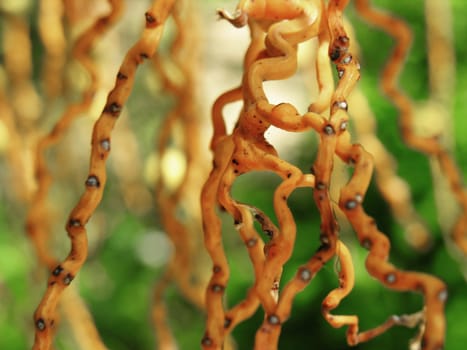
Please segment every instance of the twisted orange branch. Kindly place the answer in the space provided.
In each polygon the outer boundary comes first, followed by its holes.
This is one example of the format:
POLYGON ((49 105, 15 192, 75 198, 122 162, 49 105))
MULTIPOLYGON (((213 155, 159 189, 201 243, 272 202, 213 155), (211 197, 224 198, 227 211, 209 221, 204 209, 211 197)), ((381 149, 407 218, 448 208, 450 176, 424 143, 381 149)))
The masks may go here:
POLYGON ((205 308, 204 292, 206 281, 202 262, 204 257, 202 248, 201 221, 199 213, 199 190, 201 186, 201 179, 207 169, 200 148, 200 112, 196 105, 197 71, 199 67, 199 42, 198 23, 193 3, 188 0, 179 0, 175 3, 171 16, 174 21, 176 33, 170 48, 169 56, 166 60, 159 54, 155 55, 154 65, 163 80, 165 89, 175 96, 176 103, 161 125, 158 137, 157 152, 159 159, 164 158, 171 149, 179 150, 185 157, 186 167, 179 183, 171 186, 163 175, 163 170, 160 166, 159 176, 155 188, 155 194, 164 229, 173 245, 173 253, 162 279, 157 283, 154 295, 153 320, 157 338, 158 348, 165 349, 175 348, 177 343, 170 331, 164 303, 164 292, 170 284, 175 283, 181 295, 200 310, 205 308), (177 140, 177 130, 182 132, 182 141, 177 140), (171 66, 166 65, 169 59, 171 66), (174 71, 178 74, 169 74, 174 71))
POLYGON ((52 177, 47 167, 46 154, 47 150, 59 142, 73 121, 89 109, 98 86, 98 81, 97 70, 93 61, 89 55, 94 45, 116 20, 120 15, 122 8, 121 0, 111 0, 112 9, 109 14, 99 19, 88 29, 81 34, 74 45, 72 52, 74 57, 86 70, 90 77, 90 85, 83 93, 82 101, 71 105, 67 109, 59 119, 50 132, 39 140, 37 144, 35 158, 35 175, 37 183, 37 189, 33 197, 31 205, 26 221, 26 229, 28 234, 33 241, 40 262, 52 270, 57 266, 57 260, 49 254, 47 247, 47 229, 45 223, 43 210, 44 210, 50 186, 52 182, 52 177))
MULTIPOLYGON (((47 166, 46 155, 46 151, 61 139, 73 121, 83 113, 88 110, 93 100, 98 84, 97 70, 93 61, 89 56, 92 49, 93 45, 119 16, 121 12, 121 0, 110 1, 112 6, 111 12, 106 16, 98 19, 89 29, 83 32, 77 40, 73 48, 73 57, 82 64, 91 77, 91 82, 89 87, 83 94, 82 101, 69 106, 62 116, 55 125, 51 132, 40 139, 37 145, 34 163, 37 188, 33 196, 31 204, 26 221, 26 230, 34 245, 39 262, 47 267, 49 271, 53 271, 58 263, 56 258, 52 256, 47 245, 49 241, 46 215, 45 211, 49 189, 52 183, 52 177, 47 166)), ((106 349, 99 337, 98 332, 94 329, 92 321, 88 327, 90 334, 94 334, 93 339, 95 340, 93 343, 94 348, 106 349)), ((84 318, 90 319, 86 309, 85 308, 82 314, 84 318)), ((82 303, 77 295, 73 303, 78 301, 82 303)))
POLYGON ((445 175, 461 209, 461 213, 452 231, 452 238, 463 254, 467 255, 467 190, 463 185, 461 174, 454 160, 447 149, 440 143, 438 137, 424 137, 416 135, 413 123, 413 106, 411 100, 397 87, 399 77, 412 40, 412 35, 410 29, 405 22, 389 14, 380 11, 372 7, 370 0, 356 0, 355 5, 360 15, 370 23, 383 30, 396 40, 396 44, 389 60, 383 70, 381 84, 383 90, 399 110, 400 129, 404 140, 407 144, 417 150, 434 157, 438 160, 442 171, 445 175))
MULTIPOLYGON (((426 298, 426 312, 404 317, 391 317, 382 325, 365 332, 359 332, 357 316, 332 317, 329 313, 351 289, 353 282, 351 265, 341 269, 342 290, 335 290, 324 302, 324 313, 333 326, 350 325, 347 338, 351 346, 371 339, 395 325, 414 326, 424 319, 422 349, 432 349, 441 346, 444 338, 444 317, 443 306, 447 294, 443 283, 436 278, 423 274, 400 271, 387 262, 389 254, 389 242, 385 236, 368 224, 368 218, 361 207, 373 170, 373 158, 359 145, 351 143, 348 130, 347 99, 359 78, 360 65, 349 51, 350 40, 344 29, 342 14, 349 1, 329 1, 326 12, 319 1, 271 2, 241 2, 236 17, 221 12, 222 16, 239 27, 249 18, 253 42, 256 28, 261 28, 266 33, 264 49, 258 52, 256 59, 245 61, 242 89, 233 89, 220 96, 213 108, 214 136, 212 146, 214 153, 214 167, 204 187, 202 196, 205 242, 214 264, 214 271, 207 293, 208 318, 205 337, 202 342, 204 349, 220 349, 225 332, 229 332, 236 324, 252 314, 260 302, 266 318, 256 334, 255 349, 276 349, 282 324, 289 317, 293 298, 336 253, 346 265, 351 264, 346 249, 338 239, 338 227, 329 193, 330 180, 333 169, 333 158, 335 154, 355 167, 351 180, 341 191, 340 206, 347 216, 363 245, 371 250, 366 264, 369 273, 391 289, 419 291, 426 298), (315 36, 330 44, 327 52, 337 68, 339 82, 331 97, 328 90, 330 77, 326 72, 320 77, 320 93, 318 103, 309 107, 309 112, 301 116, 291 104, 270 105, 263 89, 263 81, 284 79, 297 71, 296 45, 315 36), (286 203, 289 195, 296 187, 314 186, 314 198, 321 216, 321 247, 285 286, 280 295, 277 288, 283 268, 292 252, 296 231, 294 219, 286 203), (255 283, 245 299, 228 312, 224 312, 222 298, 229 276, 229 267, 222 246, 220 221, 215 212, 215 204, 220 204, 233 218, 237 228, 248 249, 255 273, 255 283), (302 173, 299 169, 279 158, 273 147, 263 137, 270 125, 294 132, 312 129, 320 134, 320 143, 313 169, 314 175, 302 173), (269 218, 257 208, 236 202, 230 195, 231 186, 238 176, 254 170, 271 170, 284 179, 274 192, 274 209, 279 225, 275 227, 269 218), (223 105, 239 98, 240 91, 243 96, 244 107, 233 133, 227 136, 221 113, 223 105), (265 245, 253 228, 253 216, 272 239, 265 245), (330 98, 330 117, 326 118, 314 112, 323 110, 330 98), (324 12, 328 29, 320 24, 324 12), (284 12, 278 12, 281 5, 284 12)), ((317 66, 325 65, 322 57, 317 66)))
POLYGON ((62 292, 73 280, 83 264, 87 256, 87 236, 85 225, 101 200, 106 181, 105 161, 110 153, 110 135, 119 114, 131 91, 135 77, 136 69, 143 60, 152 56, 158 47, 163 30, 165 21, 173 5, 174 0, 155 1, 145 15, 146 26, 139 40, 127 53, 117 75, 116 84, 113 90, 109 93, 105 107, 100 117, 95 123, 92 138, 92 145, 89 175, 86 181, 86 190, 75 207, 70 214, 66 227, 69 236, 71 240, 71 250, 66 259, 53 270, 48 282, 48 287, 34 315, 36 328, 35 341, 33 349, 38 350, 50 349, 52 339, 52 333, 55 322, 54 316, 56 307, 62 292))
POLYGON ((400 325, 408 327, 416 327, 424 318, 424 312, 418 312, 412 315, 394 316, 389 317, 386 322, 372 329, 360 333, 358 327, 359 321, 357 315, 334 315, 330 312, 338 307, 341 301, 350 293, 354 286, 354 280, 355 276, 352 259, 350 252, 346 246, 342 241, 338 241, 336 249, 336 255, 338 259, 339 267, 339 286, 328 294, 322 303, 322 311, 323 315, 329 324, 335 328, 339 328, 346 325, 348 326, 347 335, 347 340, 348 344, 353 345, 371 340, 373 338, 382 334, 395 325, 400 325))

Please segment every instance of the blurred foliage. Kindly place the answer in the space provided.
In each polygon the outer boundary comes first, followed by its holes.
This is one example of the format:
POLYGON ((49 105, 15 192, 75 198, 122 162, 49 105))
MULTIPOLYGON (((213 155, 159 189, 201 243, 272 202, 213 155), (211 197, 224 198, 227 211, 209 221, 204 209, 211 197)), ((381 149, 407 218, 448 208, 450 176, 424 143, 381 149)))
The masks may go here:
MULTIPOLYGON (((467 310, 467 286, 457 263, 447 251, 437 223, 429 164, 426 157, 407 148, 401 140, 397 125, 397 112, 377 89, 379 74, 393 42, 385 34, 365 25, 350 8, 349 17, 354 24, 362 50, 362 78, 360 83, 378 120, 378 136, 399 161, 399 175, 408 181, 411 187, 416 208, 428 224, 435 243, 428 252, 421 253, 412 250, 403 237, 402 229, 391 219, 391 213, 372 183, 364 204, 370 214, 375 217, 381 230, 390 236, 393 244, 391 261, 400 268, 427 272, 442 278, 449 286, 449 298, 446 308, 448 326, 446 350, 462 350, 467 342, 465 314, 467 310)), ((115 195, 105 198, 99 212, 109 217, 104 237, 93 249, 89 259, 75 283, 88 303, 105 343, 113 350, 154 348, 153 332, 149 317, 153 286, 163 270, 162 264, 146 264, 138 248, 144 236, 162 229, 156 210, 144 215, 136 215, 118 204, 117 186, 112 187, 112 174, 105 194, 115 195)), ((32 343, 32 314, 45 287, 46 273, 35 266, 34 252, 25 236, 23 227, 24 209, 7 202, 4 191, 0 191, 0 349, 27 349, 32 343)), ((280 349, 306 349, 310 348, 347 349, 344 329, 333 330, 321 316, 321 300, 337 283, 334 267, 330 265, 324 268, 304 291, 296 298, 290 320, 284 324, 280 349)), ((357 276, 356 288, 336 311, 342 314, 359 314, 362 330, 384 321, 391 314, 416 312, 422 305, 419 295, 388 291, 367 275, 364 269, 365 251, 358 245, 350 232, 343 232, 344 238, 351 245, 357 276)), ((427 62, 424 25, 423 0, 401 1, 379 0, 374 3, 408 20, 415 32, 413 47, 400 83, 410 96, 419 101, 428 95, 427 62)), ((457 74, 454 118, 457 161, 466 177, 467 173, 467 140, 464 136, 467 125, 464 115, 467 110, 467 69, 466 58, 467 25, 464 17, 467 7, 464 0, 451 0, 454 17, 455 46, 457 61, 457 74)), ((297 219, 298 235, 294 255, 285 268, 283 281, 287 281, 299 265, 309 258, 319 245, 319 217, 314 207, 311 190, 305 189, 294 192, 289 202, 297 219)), ((182 349, 197 349, 203 332, 203 315, 181 298, 175 287, 168 290, 167 301, 171 324, 182 349)), ((149 110, 158 109, 157 115, 168 108, 167 97, 148 98, 142 73, 138 73, 137 85, 128 106, 135 118, 141 118, 135 125, 145 147, 150 148, 157 126, 149 110)), ((243 298, 252 279, 251 270, 242 244, 231 226, 226 224, 225 242, 232 265, 232 277, 226 294, 230 305, 243 298)), ((279 181, 273 175, 260 173, 239 179, 234 188, 234 197, 260 207, 268 214, 272 214, 272 191, 279 181)), ((403 349, 415 330, 393 329, 369 343, 358 345, 357 349, 403 349)), ((264 317, 259 311, 253 318, 239 325, 233 333, 239 349, 252 349, 255 332, 264 317)), ((303 169, 309 168, 313 158, 313 141, 305 141, 297 159, 303 169)), ((61 324, 57 336, 57 349, 74 349, 75 345, 68 332, 66 324, 61 324)), ((35 60, 40 61, 40 44, 34 43, 35 60)), ((30 32, 34 41, 40 40, 33 25, 30 32)), ((214 15, 205 13, 206 20, 214 20, 214 15)), ((215 1, 211 0, 208 9, 213 10, 215 1)), ((234 8, 235 2, 231 1, 229 7, 234 8)))

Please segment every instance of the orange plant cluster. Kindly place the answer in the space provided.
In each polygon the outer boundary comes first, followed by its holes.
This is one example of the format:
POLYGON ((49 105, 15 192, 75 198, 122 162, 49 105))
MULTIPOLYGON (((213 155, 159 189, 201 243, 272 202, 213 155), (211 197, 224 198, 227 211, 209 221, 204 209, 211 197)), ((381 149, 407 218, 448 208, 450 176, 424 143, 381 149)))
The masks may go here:
MULTIPOLYGON (((1 124, 10 134, 5 156, 12 173, 22 175, 28 165, 34 174, 31 186, 26 178, 18 178, 19 187, 13 190, 28 206, 26 229, 39 261, 49 272, 46 289, 34 314, 35 336, 33 350, 51 350, 59 318, 58 304, 81 305, 81 322, 75 322, 74 327, 85 327, 91 349, 106 349, 78 293, 64 299, 64 294, 80 271, 88 256, 87 224, 102 200, 107 181, 106 163, 111 150, 113 129, 133 89, 137 68, 149 59, 164 88, 175 99, 175 105, 161 125, 156 150, 162 159, 176 142, 187 160, 182 180, 173 187, 160 175, 155 185, 155 195, 164 228, 175 249, 165 272, 155 288, 152 316, 159 349, 175 349, 177 343, 168 324, 164 296, 167 286, 174 282, 188 301, 204 311, 206 316, 205 334, 199 336, 203 350, 234 347, 230 334, 238 324, 250 318, 261 308, 265 317, 255 335, 255 349, 277 349, 283 324, 290 318, 294 299, 333 258, 339 260, 338 287, 328 293, 322 303, 322 316, 333 328, 347 327, 347 344, 354 345, 368 341, 395 326, 418 328, 411 349, 443 350, 446 327, 444 305, 447 299, 447 286, 435 276, 401 269, 390 263, 390 241, 365 210, 365 197, 374 171, 378 187, 399 222, 405 227, 414 245, 429 245, 429 234, 414 209, 407 184, 396 175, 395 161, 377 138, 371 113, 364 110, 365 98, 357 87, 361 72, 355 35, 344 17, 350 0, 241 0, 234 14, 219 9, 218 16, 236 27, 248 27, 250 40, 244 57, 239 85, 221 94, 213 104, 211 118, 213 133, 210 144, 213 160, 209 173, 202 155, 201 122, 196 82, 199 66, 199 25, 193 0, 156 0, 146 12, 141 14, 145 27, 139 39, 126 53, 92 132, 90 163, 83 194, 64 224, 72 245, 65 259, 56 258, 51 250, 47 214, 47 200, 53 180, 45 155, 64 137, 75 120, 90 109, 97 93, 100 78, 91 52, 109 28, 116 24, 123 10, 122 0, 108 0, 109 10, 78 35, 71 50, 72 58, 86 70, 89 80, 78 101, 68 104, 61 116, 45 135, 34 135, 36 111, 20 107, 1 85, 0 90, 1 124), (368 273, 386 287, 395 291, 412 291, 423 296, 424 307, 415 314, 389 315, 385 322, 368 330, 360 330, 358 315, 340 315, 333 312, 354 288, 355 274, 351 252, 341 237, 337 217, 342 212, 352 227, 361 246, 368 250, 365 266, 368 273), (297 233, 296 221, 287 201, 294 189, 310 187, 320 218, 320 246, 287 282, 281 280, 283 269, 293 254, 297 233), (299 54, 303 44, 315 43, 313 68, 319 92, 304 114, 291 103, 272 104, 265 90, 265 81, 283 81, 297 73, 299 54), (229 215, 249 257, 254 279, 243 300, 230 307, 225 302, 231 267, 223 245, 224 235, 220 208, 229 215), (262 209, 235 199, 231 191, 239 176, 260 171, 274 172, 281 180, 273 195, 274 217, 268 216, 262 209), (309 172, 280 157, 274 144, 265 135, 271 127, 319 138, 316 156, 309 172), (331 194, 337 158, 353 171, 350 177, 339 189, 337 206, 331 194), (242 106, 232 131, 226 124, 225 107, 238 101, 242 106), (197 265, 198 252, 203 249, 208 252, 213 270, 205 277, 197 265), (172 25, 172 41, 165 57, 159 50, 165 27, 169 21, 172 25), (29 158, 17 154, 25 139, 31 140, 29 158), (355 114, 353 130, 349 124, 349 114, 355 114), (356 133, 360 142, 356 143, 352 133, 356 133)), ((395 48, 382 74, 382 88, 400 112, 401 133, 405 143, 436 161, 461 209, 450 238, 461 254, 467 254, 467 195, 458 169, 447 147, 437 137, 420 135, 415 128, 413 104, 398 87, 399 76, 411 41, 411 32, 404 22, 373 7, 369 0, 354 0, 354 6, 359 15, 395 39, 395 48)), ((42 0, 40 4, 39 23, 47 60, 43 68, 44 86, 50 98, 60 94, 60 80, 56 78, 65 64, 65 35, 60 29, 61 13, 67 14, 71 23, 78 1, 42 0)), ((15 96, 27 99, 39 109, 39 98, 32 85, 26 21, 10 13, 5 34, 5 74, 15 96), (9 47, 13 45, 23 45, 19 59, 9 47)))

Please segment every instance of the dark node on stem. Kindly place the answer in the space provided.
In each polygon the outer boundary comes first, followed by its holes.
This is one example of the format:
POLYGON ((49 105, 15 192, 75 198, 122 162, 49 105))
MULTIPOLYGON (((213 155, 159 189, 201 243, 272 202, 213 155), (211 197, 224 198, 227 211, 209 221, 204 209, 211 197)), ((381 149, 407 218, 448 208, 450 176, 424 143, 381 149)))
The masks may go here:
POLYGON ((64 277, 63 282, 65 285, 69 285, 72 281, 74 277, 69 273, 64 277))
POLYGON ((330 244, 323 244, 325 243, 322 244, 318 247, 317 252, 321 252, 329 250, 331 246, 330 244))
POLYGON ((444 289, 440 291, 438 295, 438 299, 442 302, 443 302, 443 303, 447 301, 448 297, 448 291, 445 289, 444 289))
POLYGON ((333 104, 333 108, 337 108, 346 111, 348 110, 348 105, 346 101, 344 100, 340 101, 335 101, 333 104))
POLYGON ((343 69, 338 69, 338 76, 340 80, 343 76, 345 72, 345 70, 343 69))
POLYGON ((75 219, 71 218, 70 220, 69 218, 68 225, 70 227, 78 227, 82 226, 81 223, 82 222, 78 219, 75 219))
POLYGON ((232 319, 227 317, 226 317, 224 321, 224 327, 225 329, 229 328, 232 322, 232 319))
POLYGON ((324 126, 323 131, 325 134, 330 135, 334 134, 335 133, 334 129, 332 125, 328 124, 329 125, 324 126))
POLYGON ((349 200, 345 203, 345 207, 348 211, 349 210, 355 209, 358 205, 358 202, 355 200, 349 200))
POLYGON ((246 243, 247 247, 251 248, 255 246, 257 242, 257 239, 253 238, 249 239, 246 243))
POLYGON ((322 244, 328 245, 330 244, 330 240, 328 235, 324 233, 323 233, 321 234, 320 235, 320 240, 322 244))
POLYGON ((255 221, 256 219, 259 223, 264 224, 265 220, 263 216, 263 215, 257 213, 255 214, 254 215, 255 221))
POLYGON ((396 282, 396 275, 394 273, 390 273, 385 276, 385 278, 386 282, 390 284, 392 284, 396 282))
POLYGON ((370 250, 372 245, 372 243, 370 239, 366 238, 364 239, 363 239, 361 243, 362 247, 363 247, 368 250, 370 250))
POLYGON ((140 58, 144 60, 149 58, 149 55, 146 53, 140 53, 140 58))
POLYGON ((104 139, 100 141, 100 145, 103 150, 108 152, 109 150, 110 152, 110 139, 104 139))
POLYGON ((319 180, 316 184, 315 188, 318 190, 325 190, 326 188, 326 184, 320 181, 319 180))
POLYGON ((362 203, 363 199, 363 196, 361 194, 357 193, 355 196, 355 199, 358 203, 362 203))
POLYGON ((334 48, 330 53, 329 56, 332 61, 335 61, 339 59, 340 55, 340 50, 338 48, 334 48))
POLYGON ((213 284, 215 285, 212 285, 211 290, 215 293, 222 293, 224 291, 225 287, 221 285, 217 284, 213 284))
POLYGON ((289 178, 293 175, 290 173, 289 173, 287 174, 287 178, 289 178))
POLYGON ((201 344, 204 346, 212 346, 213 344, 213 343, 212 339, 207 336, 206 336, 201 340, 201 344))
POLYGON ((36 322, 35 324, 37 329, 40 331, 44 331, 46 328, 46 324, 44 320, 45 319, 39 318, 36 322))
POLYGON ((280 324, 280 320, 278 316, 273 314, 271 316, 270 314, 267 318, 268 323, 272 325, 278 325, 280 324))
POLYGON ((307 282, 311 280, 312 275, 311 271, 307 268, 301 268, 298 273, 299 277, 303 282, 307 282))
POLYGON ((213 267, 213 273, 220 273, 222 269, 221 268, 221 267, 216 265, 216 266, 213 267))
POLYGON ((264 232, 269 238, 272 238, 274 234, 273 230, 267 229, 265 229, 264 232))
POLYGON ((350 41, 348 37, 344 35, 340 36, 337 39, 340 43, 342 46, 348 47, 349 41, 350 41))
POLYGON ((232 163, 236 165, 240 165, 239 164, 238 160, 234 158, 233 160, 232 158, 232 163))
POLYGON ((330 249, 331 246, 329 236, 323 233, 320 236, 321 245, 319 246, 318 251, 324 251, 330 249))
POLYGON ((241 222, 238 220, 234 220, 234 225, 239 225, 241 222))
POLYGON ((122 109, 122 106, 116 102, 113 102, 111 103, 105 107, 105 112, 110 113, 112 116, 117 117, 118 117, 122 109))
POLYGON ((98 25, 102 26, 106 26, 109 25, 109 18, 107 17, 103 17, 98 19, 98 25))
POLYGON ((157 20, 151 13, 147 12, 145 14, 146 23, 146 27, 150 28, 154 27, 158 25, 158 21, 157 20))
POLYGON ((129 78, 124 74, 120 72, 118 72, 117 77, 118 80, 125 80, 129 78))
POLYGON ((100 183, 98 177, 94 175, 90 175, 87 179, 85 183, 87 187, 94 187, 98 188, 100 185, 100 183))
POLYGON ((352 60, 353 59, 352 55, 348 55, 344 57, 342 61, 345 64, 349 64, 352 60))
POLYGON ((53 275, 56 276, 60 275, 60 274, 63 270, 63 269, 59 264, 52 272, 53 275))
POLYGON ((348 50, 349 43, 349 39, 347 36, 343 35, 344 36, 340 36, 334 40, 331 46, 329 53, 330 58, 332 61, 336 61, 344 55, 348 50))

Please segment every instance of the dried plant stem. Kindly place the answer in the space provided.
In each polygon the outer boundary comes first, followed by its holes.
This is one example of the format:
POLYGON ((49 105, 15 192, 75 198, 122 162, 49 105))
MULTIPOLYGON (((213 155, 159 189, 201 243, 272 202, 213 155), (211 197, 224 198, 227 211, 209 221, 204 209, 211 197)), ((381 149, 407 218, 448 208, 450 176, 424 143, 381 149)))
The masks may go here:
POLYGON ((76 285, 66 290, 60 303, 60 310, 74 337, 75 341, 78 345, 79 349, 86 350, 90 349, 95 350, 106 350, 108 349, 103 342, 98 331, 95 326, 93 318, 87 306, 77 290, 76 285))
POLYGON ((83 264, 87 256, 87 236, 85 225, 101 200, 106 181, 105 161, 110 153, 110 135, 119 114, 131 91, 135 77, 136 69, 143 60, 152 56, 158 47, 162 34, 165 21, 175 0, 166 1, 155 1, 145 15, 146 21, 146 27, 140 39, 128 52, 124 59, 117 76, 115 88, 109 93, 102 115, 95 123, 92 138, 92 145, 89 175, 86 181, 86 190, 76 206, 72 211, 66 225, 67 232, 71 240, 71 249, 67 258, 54 269, 49 279, 47 289, 35 313, 34 318, 36 328, 35 341, 33 349, 38 350, 45 350, 50 348, 52 341, 52 335, 55 322, 54 316, 57 304, 63 291, 73 280, 83 264))
POLYGON ((199 67, 199 46, 198 19, 192 2, 187 0, 178 0, 175 5, 171 14, 174 21, 176 33, 169 52, 169 57, 165 58, 160 54, 155 55, 154 66, 161 76, 165 89, 175 96, 176 104, 161 125, 158 137, 157 152, 159 159, 163 159, 172 150, 178 151, 185 156, 186 167, 178 182, 171 185, 164 176, 162 167, 160 168, 158 179, 155 186, 155 194, 164 229, 173 245, 173 254, 168 264, 163 278, 157 283, 154 295, 153 322, 155 327, 159 349, 175 349, 177 343, 168 325, 168 319, 164 304, 164 291, 174 282, 182 296, 201 311, 205 308, 204 292, 207 276, 203 276, 203 251, 199 251, 202 244, 202 229, 199 204, 200 174, 205 173, 203 158, 199 143, 201 118, 196 102, 197 90, 197 71, 199 67))
MULTIPOLYGON (((87 90, 83 92, 83 96, 81 101, 68 107, 49 134, 42 137, 37 144, 34 163, 37 185, 26 220, 26 230, 35 248, 39 262, 48 268, 49 272, 55 273, 59 261, 50 253, 47 214, 47 205, 49 190, 53 180, 48 168, 45 153, 61 139, 73 121, 89 109, 98 86, 97 70, 93 61, 90 56, 93 45, 114 22, 119 17, 121 10, 121 0, 111 1, 112 9, 108 15, 99 19, 87 30, 83 32, 77 40, 73 48, 73 57, 84 66, 89 74, 91 82, 87 90)), ((92 320, 88 326, 90 333, 97 335, 92 338, 93 349, 105 349, 92 320)), ((76 294, 73 302, 84 304, 76 294)), ((65 303, 63 305, 65 309, 70 306, 65 303)), ((78 323, 70 322, 73 327, 78 323)), ((90 316, 85 319, 91 320, 90 316)))
POLYGON ((389 205, 392 213, 395 219, 401 226, 405 232, 405 236, 408 243, 414 248, 420 251, 425 251, 432 246, 433 240, 424 222, 418 214, 413 204, 410 188, 406 181, 397 174, 397 161, 394 156, 390 154, 388 150, 376 136, 376 120, 365 96, 361 90, 357 88, 353 92, 349 98, 349 109, 358 141, 373 155, 375 170, 375 181, 382 196, 389 205))
POLYGON ((0 148, 0 153, 4 154, 9 167, 8 176, 11 186, 9 195, 13 198, 17 198, 22 205, 26 203, 30 202, 34 186, 32 184, 28 175, 29 173, 26 160, 28 152, 23 151, 24 143, 24 139, 15 122, 15 114, 2 86, 0 89, 0 108, 2 112, 0 114, 0 127, 5 133, 4 139, 0 148))
MULTIPOLYGON (((225 335, 238 323, 251 316, 260 305, 266 314, 263 323, 256 333, 255 350, 276 349, 282 325, 290 315, 293 299, 311 280, 324 264, 337 254, 343 264, 339 276, 341 283, 339 288, 331 292, 323 303, 323 313, 333 327, 349 326, 347 341, 351 345, 370 340, 395 325, 413 327, 419 324, 423 332, 421 348, 425 350, 439 349, 443 346, 445 329, 444 304, 447 294, 444 283, 434 277, 425 274, 400 271, 388 262, 390 246, 387 237, 377 230, 375 222, 364 212, 362 205, 373 170, 373 157, 360 145, 351 143, 348 128, 347 100, 360 76, 360 65, 349 49, 350 40, 344 28, 342 14, 349 1, 330 1, 326 9, 321 1, 304 2, 298 1, 293 4, 283 1, 274 2, 274 6, 259 8, 265 3, 241 2, 235 17, 221 10, 220 15, 239 27, 248 20, 251 31, 252 47, 258 48, 257 54, 247 53, 245 61, 242 89, 233 89, 221 95, 214 105, 213 112, 214 137, 211 144, 214 154, 213 169, 201 192, 205 243, 214 265, 212 278, 207 290, 207 303, 208 319, 202 344, 204 349, 220 349, 225 335), (357 316, 331 316, 330 311, 334 309, 353 287, 353 269, 349 252, 338 237, 339 230, 329 192, 335 154, 355 168, 350 180, 341 190, 339 205, 355 230, 360 241, 370 252, 366 262, 367 271, 385 286, 395 290, 420 292, 425 298, 426 311, 403 317, 392 316, 381 325, 364 332, 359 332, 357 316), (312 38, 329 42, 328 55, 337 67, 339 82, 331 95, 332 77, 325 69, 319 77, 320 94, 317 103, 310 106, 307 113, 300 115, 294 106, 286 102, 271 106, 263 89, 263 81, 285 79, 297 70, 297 44, 312 38), (292 191, 300 187, 313 187, 315 200, 321 219, 321 247, 279 293, 279 284, 283 267, 292 254, 296 231, 295 221, 286 201, 292 191), (245 299, 228 311, 224 311, 223 298, 229 276, 229 266, 222 245, 221 223, 216 211, 216 205, 221 205, 233 218, 235 226, 246 246, 254 269, 255 281, 245 299), (319 134, 320 140, 317 156, 313 165, 313 174, 305 174, 299 169, 280 158, 272 145, 267 142, 264 136, 270 125, 292 132, 313 130, 319 134), (260 209, 234 200, 229 193, 237 176, 257 170, 269 170, 280 176, 282 181, 274 193, 274 210, 278 223, 277 227, 260 209), (222 106, 240 98, 241 93, 244 105, 233 133, 227 135, 222 116, 222 106), (265 243, 253 226, 255 219, 271 240, 265 243), (258 27, 265 32, 264 49, 256 43, 258 27), (331 113, 327 118, 317 113, 326 110, 326 100, 331 113)), ((325 61, 321 55, 318 67, 326 66, 325 61)))
POLYGON ((42 103, 37 90, 32 81, 33 68, 31 39, 29 34, 30 28, 24 14, 6 13, 4 17, 2 37, 3 56, 5 79, 9 86, 8 90, 3 90, 4 100, 3 105, 5 106, 4 113, 12 115, 13 120, 7 115, 3 118, 12 120, 6 124, 11 136, 12 142, 9 153, 13 170, 12 175, 21 181, 16 191, 25 202, 30 201, 35 188, 32 168, 30 164, 36 135, 35 130, 42 108, 42 103))
POLYGON ((8 93, 12 108, 15 114, 17 127, 23 134, 28 142, 33 132, 34 127, 40 115, 42 104, 38 93, 32 81, 32 50, 31 39, 29 34, 30 28, 24 16, 14 14, 6 15, 5 26, 9 30, 4 30, 2 34, 5 68, 8 80, 11 87, 8 93))
MULTIPOLYGON (((440 140, 451 153, 455 147, 453 120, 453 111, 456 82, 456 63, 453 33, 452 28, 452 4, 448 1, 442 2, 431 0, 425 0, 426 33, 428 49, 428 63, 430 83, 430 94, 429 99, 426 103, 428 108, 432 109, 431 113, 436 115, 436 122, 440 135, 440 140)), ((458 260, 465 278, 467 281, 467 242, 466 195, 465 185, 463 192, 452 188, 452 180, 445 176, 445 170, 435 156, 430 161, 433 177, 433 182, 438 214, 438 220, 447 244, 448 251, 458 260)))
POLYGON ((46 53, 46 57, 42 73, 47 97, 54 98, 59 95, 63 86, 62 79, 66 56, 65 52, 66 48, 66 42, 64 30, 62 22, 64 11, 64 7, 61 0, 41 0, 39 8, 39 30, 46 53))
POLYGON ((112 11, 107 16, 100 18, 87 30, 80 35, 73 48, 73 55, 76 60, 85 67, 87 72, 90 76, 90 85, 84 93, 81 101, 69 106, 48 134, 39 139, 36 148, 34 164, 37 189, 34 194, 26 221, 26 229, 29 236, 33 242, 40 262, 47 267, 51 272, 57 265, 57 259, 51 256, 47 247, 48 238, 46 221, 44 219, 48 193, 53 180, 47 165, 46 152, 52 147, 58 143, 70 126, 72 122, 88 110, 92 102, 98 86, 98 81, 97 70, 93 61, 90 56, 93 46, 120 15, 122 5, 120 0, 111 1, 112 7, 112 11))
POLYGON ((414 125, 414 108, 411 101, 401 90, 397 85, 400 74, 412 40, 412 34, 407 24, 391 15, 373 8, 369 0, 357 0, 355 4, 360 15, 370 23, 383 30, 396 40, 396 44, 389 60, 384 68, 381 83, 383 90, 398 109, 400 114, 399 119, 402 136, 407 145, 436 159, 462 211, 450 235, 462 254, 467 255, 467 191, 463 185, 460 172, 453 158, 446 147, 441 144, 438 135, 427 137, 417 135, 414 125))

